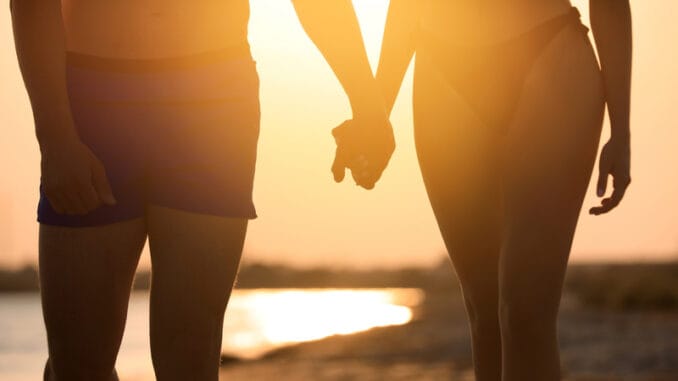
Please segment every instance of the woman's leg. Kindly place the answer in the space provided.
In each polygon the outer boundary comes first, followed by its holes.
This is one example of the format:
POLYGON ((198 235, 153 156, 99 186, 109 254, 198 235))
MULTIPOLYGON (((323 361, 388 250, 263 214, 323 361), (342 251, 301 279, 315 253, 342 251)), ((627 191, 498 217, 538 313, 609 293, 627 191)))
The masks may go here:
POLYGON ((152 357, 157 379, 161 381, 178 380, 217 380, 219 367, 224 313, 228 302, 237 272, 245 237, 247 225, 247 219, 234 219, 195 214, 156 206, 151 206, 148 211, 149 235, 153 273, 152 277, 150 323, 152 357))
POLYGON ((555 381, 560 379, 560 372, 556 322, 563 281, 571 245, 580 210, 595 160, 603 117, 604 103, 600 75, 591 46, 578 27, 572 26, 563 30, 541 54, 527 80, 518 110, 507 136, 504 165, 505 217, 504 240, 500 265, 500 309, 503 352, 503 381, 534 380, 555 381))
POLYGON ((45 370, 45 380, 102 381, 114 380, 114 365, 123 334, 131 285, 139 257, 146 238, 145 224, 142 218, 103 226, 79 228, 41 225, 39 235, 40 280, 43 311, 47 334, 50 359, 45 370))
POLYGON ((426 189, 440 230, 461 285, 471 328, 475 373, 477 381, 499 381, 501 373, 501 344, 498 311, 498 265, 501 246, 501 178, 499 170, 498 136, 487 129, 461 98, 445 85, 422 52, 418 52, 415 75, 414 108, 415 139, 419 161, 426 189))

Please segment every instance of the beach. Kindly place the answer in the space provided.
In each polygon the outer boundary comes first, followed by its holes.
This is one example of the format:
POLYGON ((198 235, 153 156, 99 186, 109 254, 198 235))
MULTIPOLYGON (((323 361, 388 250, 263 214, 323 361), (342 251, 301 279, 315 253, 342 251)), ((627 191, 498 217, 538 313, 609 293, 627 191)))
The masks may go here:
MULTIPOLYGON (((332 337, 276 350, 254 361, 229 361, 222 367, 220 380, 305 380, 324 381, 419 380, 423 381, 446 380, 473 381, 469 335, 462 302, 458 296, 443 292, 427 294, 427 298, 416 311, 414 320, 408 325, 378 328, 352 335, 332 337)), ((564 381, 678 381, 678 312, 629 312, 598 310, 581 306, 573 297, 564 296, 559 323, 559 333, 564 381)))

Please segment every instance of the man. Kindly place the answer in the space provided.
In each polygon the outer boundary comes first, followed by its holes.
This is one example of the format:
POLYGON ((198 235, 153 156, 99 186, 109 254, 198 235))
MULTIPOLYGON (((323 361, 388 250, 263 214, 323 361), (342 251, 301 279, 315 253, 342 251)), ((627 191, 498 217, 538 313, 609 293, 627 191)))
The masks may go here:
MULTIPOLYGON (((174 0, 14 0, 10 2, 18 58, 33 110, 36 132, 42 155, 40 203, 38 207, 41 291, 49 351, 45 380, 116 380, 114 365, 124 328, 128 299, 139 255, 147 236, 150 244, 153 275, 150 306, 151 348, 154 368, 158 380, 217 380, 223 316, 238 267, 248 220, 256 216, 251 197, 259 124, 258 80, 247 42, 249 0, 203 0, 190 2, 174 0)), ((392 137, 379 91, 371 73, 350 0, 298 0, 293 2, 302 25, 330 64, 349 97, 355 122, 341 130, 342 147, 333 166, 336 180, 342 180, 345 167, 352 168, 355 181, 371 189, 393 150, 392 137), (380 154, 359 158, 360 145, 376 136, 386 143, 380 154)))

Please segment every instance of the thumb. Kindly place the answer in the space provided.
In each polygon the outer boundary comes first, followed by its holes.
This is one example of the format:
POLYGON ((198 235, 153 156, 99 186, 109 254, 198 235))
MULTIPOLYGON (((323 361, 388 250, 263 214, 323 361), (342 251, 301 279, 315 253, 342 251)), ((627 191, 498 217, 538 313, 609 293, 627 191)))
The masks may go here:
POLYGON ((104 168, 100 164, 94 166, 92 174, 92 182, 95 189, 99 197, 104 204, 109 205, 115 205, 117 202, 114 196, 109 182, 104 168))

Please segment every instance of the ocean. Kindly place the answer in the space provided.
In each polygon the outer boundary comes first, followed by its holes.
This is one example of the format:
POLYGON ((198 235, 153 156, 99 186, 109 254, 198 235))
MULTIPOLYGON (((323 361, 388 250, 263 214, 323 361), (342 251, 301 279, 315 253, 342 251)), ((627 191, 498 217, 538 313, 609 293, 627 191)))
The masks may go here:
MULTIPOLYGON (((367 330, 374 327, 407 324, 412 318, 412 308, 423 302, 424 294, 419 289, 257 289, 253 290, 235 290, 229 303, 224 324, 224 334, 222 342, 222 353, 245 359, 256 358, 274 349, 295 343, 315 340, 338 334, 349 334, 367 330)), ((38 293, 22 293, 18 294, 0 294, 0 381, 24 381, 41 379, 42 369, 47 355, 46 338, 41 312, 40 299, 38 293)), ((153 379, 148 332, 148 292, 134 292, 130 300, 126 330, 118 357, 117 368, 122 379, 153 379)))

